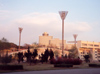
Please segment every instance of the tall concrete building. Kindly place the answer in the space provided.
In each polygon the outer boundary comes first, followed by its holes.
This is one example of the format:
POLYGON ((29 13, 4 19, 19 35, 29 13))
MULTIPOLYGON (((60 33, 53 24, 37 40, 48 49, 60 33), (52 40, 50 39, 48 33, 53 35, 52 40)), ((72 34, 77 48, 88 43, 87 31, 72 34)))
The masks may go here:
MULTIPOLYGON (((50 44, 55 46, 59 48, 61 48, 62 44, 62 40, 58 39, 59 38, 55 38, 51 40, 50 39, 50 44)), ((64 40, 64 48, 66 48, 66 40, 64 40)))
POLYGON ((50 40, 53 39, 53 36, 48 36, 50 35, 46 32, 45 32, 41 35, 43 36, 39 36, 39 44, 42 45, 48 46, 50 44, 50 40))
MULTIPOLYGON (((62 40, 61 40, 57 38, 53 38, 53 36, 48 36, 50 35, 46 32, 45 32, 41 35, 43 36, 39 36, 39 45, 51 46, 50 45, 60 48, 61 48, 62 44, 62 40)), ((66 40, 64 40, 64 48, 66 48, 66 40)))

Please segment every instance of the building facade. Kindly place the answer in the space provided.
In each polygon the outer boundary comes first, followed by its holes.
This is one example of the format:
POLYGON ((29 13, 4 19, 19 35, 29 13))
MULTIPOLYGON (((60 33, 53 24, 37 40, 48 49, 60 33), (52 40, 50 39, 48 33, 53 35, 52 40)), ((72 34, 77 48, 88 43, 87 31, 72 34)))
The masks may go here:
POLYGON ((46 32, 45 32, 41 35, 43 36, 39 36, 39 45, 43 45, 48 46, 50 44, 50 40, 53 39, 53 36, 48 36, 50 35, 46 32))
POLYGON ((82 59, 84 59, 84 55, 91 54, 92 61, 93 60, 100 60, 100 42, 93 42, 87 41, 83 41, 79 40, 81 41, 77 41, 77 49, 78 47, 79 57, 82 59))
MULTIPOLYGON (((48 36, 50 35, 46 32, 45 32, 41 35, 43 36, 39 36, 39 45, 51 46, 56 47, 61 49, 62 44, 62 40, 61 40, 57 38, 53 38, 53 36, 48 36)), ((66 40, 64 40, 64 48, 66 48, 66 40)))

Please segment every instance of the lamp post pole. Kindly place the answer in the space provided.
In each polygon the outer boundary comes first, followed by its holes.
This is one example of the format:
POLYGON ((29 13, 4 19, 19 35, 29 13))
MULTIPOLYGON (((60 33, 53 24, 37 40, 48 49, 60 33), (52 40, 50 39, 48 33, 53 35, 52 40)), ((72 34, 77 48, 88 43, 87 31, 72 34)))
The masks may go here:
POLYGON ((62 20, 62 56, 64 56, 64 20, 68 12, 69 11, 59 11, 60 16, 62 20))
POLYGON ((75 42, 75 48, 76 46, 76 42, 77 34, 73 34, 73 35, 75 42))
POLYGON ((21 37, 21 33, 23 29, 24 28, 20 28, 19 26, 19 48, 20 50, 20 45, 21 37))
POLYGON ((62 56, 64 56, 64 20, 62 20, 62 56))

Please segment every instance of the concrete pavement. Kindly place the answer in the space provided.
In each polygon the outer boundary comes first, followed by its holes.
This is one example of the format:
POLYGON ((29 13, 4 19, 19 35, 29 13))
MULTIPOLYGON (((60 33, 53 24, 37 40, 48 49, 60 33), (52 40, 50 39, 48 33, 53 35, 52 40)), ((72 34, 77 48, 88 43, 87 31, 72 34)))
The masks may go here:
POLYGON ((92 68, 90 69, 71 69, 57 70, 52 70, 38 71, 28 71, 22 72, 18 72, 4 73, 0 73, 3 74, 100 74, 100 68, 92 68))

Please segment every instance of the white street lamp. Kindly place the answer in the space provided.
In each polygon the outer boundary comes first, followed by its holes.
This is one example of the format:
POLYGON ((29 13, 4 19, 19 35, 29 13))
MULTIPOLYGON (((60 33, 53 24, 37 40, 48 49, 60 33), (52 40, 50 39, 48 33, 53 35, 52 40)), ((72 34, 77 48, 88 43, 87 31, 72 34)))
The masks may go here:
POLYGON ((64 47, 64 20, 68 12, 69 11, 59 11, 60 16, 62 20, 62 56, 64 56, 64 51, 63 53, 64 47))
POLYGON ((23 29, 24 28, 20 28, 19 26, 19 48, 20 50, 20 45, 21 37, 21 33, 23 29))

